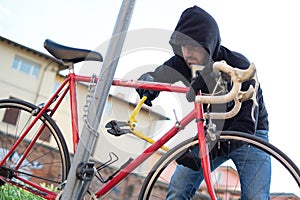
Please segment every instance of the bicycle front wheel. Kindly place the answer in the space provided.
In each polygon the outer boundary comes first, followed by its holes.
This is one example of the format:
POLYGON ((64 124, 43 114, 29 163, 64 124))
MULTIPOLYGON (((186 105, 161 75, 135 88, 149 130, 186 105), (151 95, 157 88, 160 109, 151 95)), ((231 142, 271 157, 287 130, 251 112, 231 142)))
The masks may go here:
MULTIPOLYGON (((239 132, 231 132, 223 131, 217 143, 220 142, 226 143, 228 148, 236 142, 242 142, 243 146, 237 149, 236 152, 243 148, 244 159, 238 163, 239 172, 237 173, 236 164, 231 161, 227 161, 218 167, 213 164, 211 160, 211 167, 215 169, 211 175, 214 189, 218 199, 229 199, 234 200, 247 198, 248 199, 261 199, 260 197, 254 196, 249 197, 241 196, 242 193, 247 193, 247 191, 242 191, 254 188, 251 180, 256 181, 260 178, 261 171, 260 167, 257 167, 257 171, 252 170, 250 175, 247 172, 247 177, 250 182, 248 187, 241 187, 240 177, 239 174, 245 175, 243 172, 245 162, 250 160, 255 162, 256 166, 262 166, 271 159, 271 166, 272 170, 271 175, 271 183, 267 183, 261 187, 265 187, 270 185, 270 199, 285 198, 298 199, 300 194, 300 172, 297 166, 283 153, 278 149, 269 143, 257 137, 247 134, 239 132), (259 159, 248 158, 251 154, 247 152, 252 152, 254 151, 264 156, 259 159)), ((146 178, 141 190, 139 197, 139 199, 165 199, 167 194, 168 187, 172 184, 172 188, 176 188, 176 184, 170 181, 172 175, 178 165, 176 161, 179 158, 196 145, 198 145, 198 138, 191 138, 181 143, 162 156, 160 160, 156 163, 146 178)), ((204 181, 202 181, 193 199, 210 199, 204 181)), ((225 155, 221 155, 223 160, 230 160, 229 154, 227 159, 225 155)), ((259 192, 250 192, 254 195, 259 192)), ((186 179, 182 176, 182 181, 186 179)), ((189 181, 188 177, 185 178, 189 181)))
POLYGON ((0 182, 8 182, 12 184, 21 185, 28 190, 32 191, 36 191, 27 184, 29 182, 49 188, 55 187, 62 183, 67 178, 67 174, 70 166, 70 161, 68 149, 60 130, 50 116, 44 113, 30 129, 28 133, 20 143, 16 145, 16 142, 21 136, 35 118, 39 111, 38 107, 30 103, 24 101, 13 99, 7 99, 5 100, 0 100, 0 162, 3 163, 0 167, 0 182), (4 163, 3 160, 15 144, 16 146, 15 151, 11 153, 4 163))

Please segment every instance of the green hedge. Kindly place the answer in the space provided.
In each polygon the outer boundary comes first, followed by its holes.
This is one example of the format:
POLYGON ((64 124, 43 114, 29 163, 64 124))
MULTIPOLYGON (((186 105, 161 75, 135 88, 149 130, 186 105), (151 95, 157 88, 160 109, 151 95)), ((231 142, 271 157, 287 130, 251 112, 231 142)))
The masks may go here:
POLYGON ((36 196, 33 194, 25 190, 19 188, 15 186, 11 186, 7 184, 4 184, 4 185, 0 187, 0 200, 43 200, 43 198, 36 196))

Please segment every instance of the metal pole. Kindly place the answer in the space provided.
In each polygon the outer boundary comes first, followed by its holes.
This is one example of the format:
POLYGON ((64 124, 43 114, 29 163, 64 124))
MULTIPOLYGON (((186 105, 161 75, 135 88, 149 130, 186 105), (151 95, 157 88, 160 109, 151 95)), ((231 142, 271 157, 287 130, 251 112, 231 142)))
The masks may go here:
POLYGON ((114 76, 126 35, 129 26, 135 3, 135 0, 123 0, 119 13, 110 42, 108 48, 106 56, 103 63, 102 69, 99 75, 98 80, 95 91, 94 96, 88 110, 89 110, 87 118, 88 125, 85 123, 82 130, 80 139, 71 167, 70 171, 68 175, 67 182, 62 195, 62 200, 69 200, 82 199, 84 194, 86 190, 86 181, 79 180, 76 176, 76 170, 79 164, 88 162, 92 152, 97 138, 97 134, 90 129, 97 130, 99 126, 104 108, 114 76))

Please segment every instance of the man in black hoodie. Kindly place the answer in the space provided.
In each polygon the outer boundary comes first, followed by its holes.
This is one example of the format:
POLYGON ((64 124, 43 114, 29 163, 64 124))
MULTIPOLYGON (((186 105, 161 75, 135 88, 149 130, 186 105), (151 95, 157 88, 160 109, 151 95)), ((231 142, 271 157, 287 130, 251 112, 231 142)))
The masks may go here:
MULTIPOLYGON (((181 81, 186 85, 190 87, 190 91, 186 94, 186 99, 190 102, 194 101, 195 95, 200 89, 202 93, 210 93, 214 87, 216 82, 212 72, 212 62, 224 60, 231 66, 242 69, 248 68, 250 64, 246 57, 239 53, 230 50, 221 45, 221 41, 218 26, 213 17, 201 8, 195 6, 185 10, 182 14, 174 31, 171 36, 170 43, 173 49, 174 56, 153 71, 142 75, 138 80, 172 83, 181 81), (190 66, 195 64, 205 66, 198 77, 193 81, 190 66)), ((242 193, 240 199, 253 199, 260 200, 269 199, 269 191, 271 167, 269 156, 265 159, 266 155, 252 149, 250 150, 246 147, 239 144, 232 145, 229 152, 227 144, 222 144, 221 149, 213 148, 211 153, 215 156, 211 167, 215 168, 230 158, 236 166, 240 177, 242 193), (245 160, 245 156, 246 151, 251 154, 250 159, 245 160), (264 158, 263 164, 257 161, 264 158), (254 175, 253 172, 258 173, 254 175)), ((263 99, 262 90, 258 86, 257 95, 258 106, 254 109, 255 120, 252 119, 251 113, 253 102, 250 100, 243 102, 239 113, 231 119, 214 121, 218 130, 228 130, 244 132, 255 135, 265 140, 268 140, 268 114, 263 99)), ((181 162, 172 177, 170 186, 169 186, 167 199, 189 199, 193 197, 203 179, 203 175, 202 170, 181 162)), ((159 95, 159 91, 155 91, 136 89, 140 96, 148 96, 146 104, 152 106, 151 102, 159 95)), ((210 107, 210 111, 229 111, 233 107, 233 103, 228 103, 224 105, 214 105, 210 107)), ((250 86, 255 84, 254 80, 249 80, 242 84, 242 90, 247 90, 250 86)), ((231 88, 230 79, 226 86, 229 91, 231 88)), ((194 155, 199 155, 197 147, 193 151, 194 155)), ((203 109, 207 109, 206 104, 203 109)))

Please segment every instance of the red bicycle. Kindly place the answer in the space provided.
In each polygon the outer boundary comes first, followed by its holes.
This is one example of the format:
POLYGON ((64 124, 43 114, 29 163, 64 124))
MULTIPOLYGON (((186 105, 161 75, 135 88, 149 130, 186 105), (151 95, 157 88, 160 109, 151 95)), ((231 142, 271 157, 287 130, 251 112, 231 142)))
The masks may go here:
MULTIPOLYGON (((241 191, 239 183, 239 178, 235 179, 229 178, 234 170, 232 165, 221 165, 221 171, 211 172, 209 148, 220 142, 227 142, 229 148, 233 141, 243 142, 248 148, 257 148, 265 153, 266 157, 271 157, 273 170, 271 188, 284 177, 288 177, 289 190, 281 189, 284 187, 275 188, 273 195, 282 195, 288 193, 299 193, 300 177, 300 171, 296 164, 277 148, 269 143, 255 136, 239 132, 218 132, 214 130, 210 119, 220 118, 225 119, 233 116, 238 112, 242 102, 248 100, 255 95, 255 87, 244 92, 240 91, 242 82, 249 79, 255 78, 255 68, 253 64, 246 70, 241 70, 231 67, 224 62, 216 62, 213 69, 229 74, 233 82, 233 89, 225 95, 217 96, 200 94, 196 97, 193 110, 180 120, 156 141, 146 136, 136 129, 136 117, 146 98, 142 99, 127 121, 123 122, 113 120, 106 125, 109 133, 116 135, 130 133, 151 143, 137 158, 131 159, 104 180, 101 176, 101 170, 108 166, 107 162, 99 161, 99 165, 94 167, 98 172, 93 179, 102 182, 97 190, 89 189, 87 195, 90 199, 103 198, 109 199, 112 195, 111 191, 148 158, 162 148, 166 152, 156 163, 146 177, 139 177, 144 180, 142 185, 136 184, 131 199, 164 199, 170 182, 170 177, 177 164, 176 160, 181 157, 193 147, 199 144, 202 168, 204 175, 205 184, 201 184, 195 198, 203 199, 204 191, 212 199, 239 199, 241 191), (164 145, 191 122, 197 123, 197 136, 184 141, 171 149, 164 145), (233 100, 235 104, 234 109, 226 113, 210 113, 203 111, 202 103, 208 104, 225 103, 233 100)), ((54 94, 43 104, 37 105, 17 99, 0 99, 0 116, 2 120, 0 124, 0 184, 8 183, 26 190, 38 196, 48 199, 59 199, 70 167, 70 155, 63 135, 52 117, 56 113, 66 95, 70 94, 70 102, 74 152, 79 141, 77 104, 76 97, 76 82, 97 82, 97 78, 88 76, 81 76, 74 73, 73 64, 86 60, 102 61, 102 57, 98 52, 68 47, 46 40, 44 45, 48 51, 67 65, 69 69, 69 73, 64 81, 54 94), (48 186, 52 184, 57 190, 52 191, 48 186)), ((186 93, 189 88, 176 86, 170 84, 123 80, 116 79, 112 82, 113 86, 121 87, 140 88, 177 93, 186 93)), ((115 195, 114 199, 125 199, 120 195, 115 195)))

